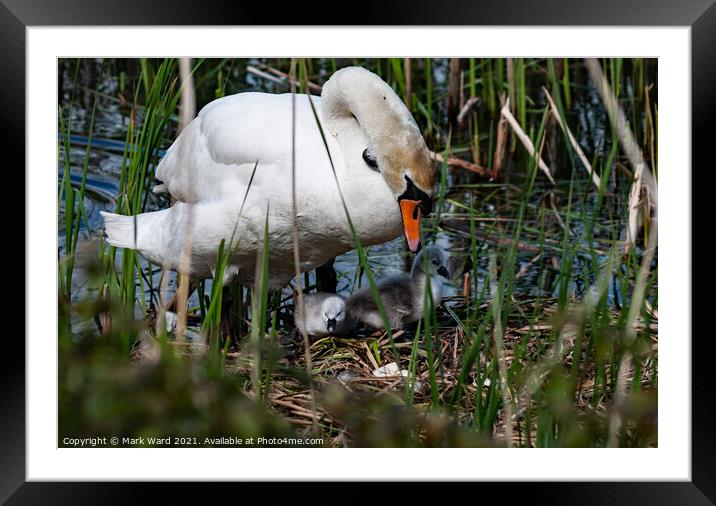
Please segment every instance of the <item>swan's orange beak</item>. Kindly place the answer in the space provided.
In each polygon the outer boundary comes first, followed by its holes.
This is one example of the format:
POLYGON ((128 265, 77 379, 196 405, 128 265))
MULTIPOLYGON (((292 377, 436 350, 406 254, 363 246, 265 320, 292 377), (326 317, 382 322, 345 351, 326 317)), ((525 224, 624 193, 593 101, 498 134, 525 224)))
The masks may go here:
POLYGON ((405 236, 410 250, 414 253, 417 252, 420 240, 420 225, 421 211, 419 206, 421 201, 402 199, 399 202, 401 210, 405 236))

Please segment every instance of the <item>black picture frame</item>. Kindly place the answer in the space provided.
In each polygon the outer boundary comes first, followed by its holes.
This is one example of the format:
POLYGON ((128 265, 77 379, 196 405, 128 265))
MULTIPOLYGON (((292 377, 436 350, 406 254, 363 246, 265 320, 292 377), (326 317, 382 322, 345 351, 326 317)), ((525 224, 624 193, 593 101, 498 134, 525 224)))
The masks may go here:
MULTIPOLYGON (((136 25, 278 25, 300 23, 310 25, 342 25, 347 21, 356 25, 548 25, 569 26, 610 25, 629 26, 691 26, 692 112, 692 167, 714 168, 709 125, 716 119, 716 5, 713 0, 693 0, 677 2, 662 0, 552 0, 544 2, 511 0, 440 2, 439 6, 426 0, 366 1, 352 5, 349 17, 345 11, 316 8, 317 4, 296 4, 293 9, 278 8, 272 3, 211 0, 184 0, 179 4, 165 0, 100 2, 88 0, 0 0, 0 52, 4 73, 0 78, 0 140, 4 153, 17 154, 16 166, 25 166, 25 83, 26 51, 25 28, 29 26, 136 25)), ((694 330, 692 342, 692 482, 527 483, 510 485, 510 500, 522 496, 532 502, 595 504, 713 504, 716 499, 716 432, 711 426, 710 415, 716 405, 713 393, 712 357, 716 356, 712 333, 698 335, 694 330)), ((15 333, 4 341, 2 376, 2 415, 0 423, 0 500, 13 504, 78 503, 126 503, 148 497, 147 483, 92 483, 26 482, 25 397, 25 344, 15 333)), ((707 314, 706 301, 692 293, 692 314, 707 314)), ((190 499, 189 488, 186 484, 172 484, 166 492, 190 499)), ((693 212, 693 232, 703 228, 709 215, 693 212)), ((685 335, 666 337, 688 340, 693 315, 683 315, 685 335)), ((705 251, 692 248, 692 265, 711 265, 706 260, 698 261, 705 251)), ((25 307, 25 318, 32 316, 32 307, 25 307)))

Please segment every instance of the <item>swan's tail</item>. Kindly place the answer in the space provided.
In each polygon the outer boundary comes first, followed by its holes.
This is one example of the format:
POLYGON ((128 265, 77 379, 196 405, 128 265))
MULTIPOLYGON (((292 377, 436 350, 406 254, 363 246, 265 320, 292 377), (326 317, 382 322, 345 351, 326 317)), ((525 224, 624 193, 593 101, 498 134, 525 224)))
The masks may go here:
POLYGON ((106 239, 109 244, 116 247, 136 250, 151 262, 161 266, 167 261, 174 265, 174 257, 166 258, 168 252, 164 245, 165 227, 172 227, 171 212, 173 208, 143 213, 133 216, 127 216, 101 211, 104 222, 106 239))
POLYGON ((104 219, 106 239, 109 244, 117 247, 124 248, 137 249, 137 228, 138 216, 127 216, 101 211, 100 213, 104 219))

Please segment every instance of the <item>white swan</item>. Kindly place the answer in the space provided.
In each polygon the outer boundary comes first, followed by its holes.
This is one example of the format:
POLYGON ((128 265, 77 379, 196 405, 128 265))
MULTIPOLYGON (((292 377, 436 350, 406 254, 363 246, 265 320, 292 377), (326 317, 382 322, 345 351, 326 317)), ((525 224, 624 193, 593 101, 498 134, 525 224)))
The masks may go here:
MULTIPOLYGON (((137 250, 152 263, 187 273, 194 278, 211 278, 221 239, 240 241, 224 279, 224 284, 236 275, 245 284, 253 281, 258 250, 262 249, 264 223, 268 212, 270 240, 270 286, 275 289, 284 286, 294 274, 292 224, 292 157, 295 152, 296 198, 301 270, 306 272, 355 247, 323 140, 307 95, 273 94, 246 92, 218 99, 206 105, 169 148, 157 169, 156 178, 163 182, 154 191, 169 193, 177 201, 168 209, 131 216, 103 213, 108 244, 137 250), (292 145, 294 102, 295 106, 295 151, 292 145), (246 195, 246 200, 239 219, 239 210, 246 195), (255 177, 248 187, 255 166, 255 177), (182 256, 182 248, 191 253, 182 256)), ((412 116, 391 87, 374 74, 358 66, 339 70, 325 83, 321 97, 310 97, 319 115, 337 178, 360 241, 366 246, 394 239, 404 230, 410 249, 418 250, 420 216, 430 213, 435 173, 428 149, 412 116)))

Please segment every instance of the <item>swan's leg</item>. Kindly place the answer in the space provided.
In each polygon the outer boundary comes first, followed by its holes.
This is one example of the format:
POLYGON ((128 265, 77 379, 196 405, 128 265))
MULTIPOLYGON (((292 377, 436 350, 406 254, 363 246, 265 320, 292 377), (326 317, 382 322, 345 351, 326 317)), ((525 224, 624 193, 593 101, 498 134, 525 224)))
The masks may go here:
MULTIPOLYGON (((240 347, 243 340, 247 335, 249 331, 246 312, 246 308, 251 307, 251 298, 245 298, 244 287, 235 279, 222 288, 221 327, 221 332, 224 337, 230 339, 230 349, 235 351, 240 347)), ((269 291, 266 321, 269 329, 272 324, 273 312, 277 311, 277 329, 281 323, 280 305, 282 298, 282 289, 269 291)), ((250 297, 254 297, 254 290, 249 290, 250 297)))
POLYGON ((316 268, 316 278, 319 292, 336 293, 337 287, 337 275, 334 267, 335 257, 324 264, 316 268))
POLYGON ((243 332, 242 323, 242 318, 244 310, 243 286, 236 280, 232 280, 230 283, 222 288, 221 328, 223 335, 231 339, 231 347, 237 349, 241 340, 243 332))
POLYGON ((269 316, 269 323, 273 322, 272 321, 274 311, 276 314, 276 323, 277 329, 281 327, 281 322, 282 316, 281 311, 282 293, 282 289, 278 289, 270 292, 269 295, 269 305, 268 309, 270 313, 269 316))
MULTIPOLYGON (((222 288, 221 331, 224 336, 231 339, 231 347, 237 349, 248 331, 245 321, 245 308, 251 304, 250 300, 245 300, 243 286, 237 281, 232 281, 226 286, 222 288)), ((278 312, 281 300, 281 290, 269 292, 267 312, 271 313, 275 310, 278 312)), ((271 314, 269 314, 266 321, 270 326, 271 322, 271 314)))

